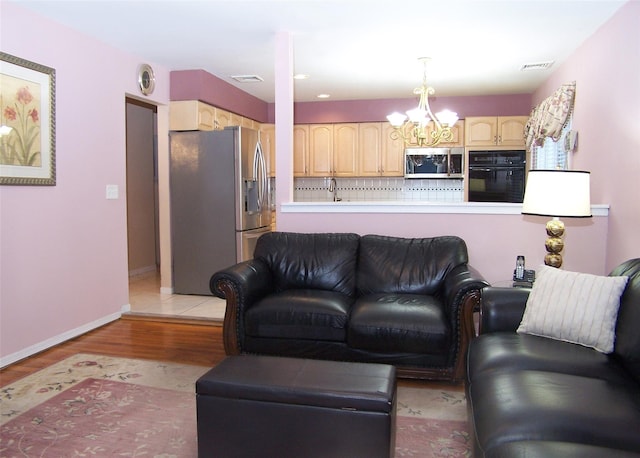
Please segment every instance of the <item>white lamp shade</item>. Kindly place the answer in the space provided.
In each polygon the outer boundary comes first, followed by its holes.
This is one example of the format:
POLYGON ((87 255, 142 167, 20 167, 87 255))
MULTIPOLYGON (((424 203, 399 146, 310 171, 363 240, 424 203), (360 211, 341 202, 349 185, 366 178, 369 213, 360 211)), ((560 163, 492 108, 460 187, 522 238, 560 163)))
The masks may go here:
POLYGON ((450 127, 454 125, 458 120, 458 114, 449 110, 444 110, 439 112, 435 115, 440 123, 450 127))
POLYGON ((422 126, 427 124, 431 120, 426 110, 418 107, 418 108, 413 109, 406 112, 411 122, 420 124, 422 126))
POLYGON ((403 124, 407 117, 407 116, 397 112, 395 112, 387 116, 387 118, 390 124, 394 127, 399 127, 403 124))
POLYGON ((523 214, 537 215, 555 217, 591 217, 590 190, 590 172, 584 171, 552 170, 531 170, 528 174, 522 211, 523 214))

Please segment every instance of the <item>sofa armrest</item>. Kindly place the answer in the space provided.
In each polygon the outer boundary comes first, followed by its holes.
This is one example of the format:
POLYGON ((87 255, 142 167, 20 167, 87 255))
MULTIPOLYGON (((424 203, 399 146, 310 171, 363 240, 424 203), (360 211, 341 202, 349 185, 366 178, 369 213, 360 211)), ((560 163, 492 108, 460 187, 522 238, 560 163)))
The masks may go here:
MULTIPOLYGON (((443 299, 447 305, 447 313, 453 312, 456 314, 460 311, 457 309, 461 306, 467 294, 479 291, 490 285, 476 269, 468 265, 460 265, 448 273, 444 280, 443 299)), ((449 318, 456 319, 458 318, 454 315, 449 318)))
POLYGON ((531 290, 527 288, 488 287, 481 290, 480 309, 480 326, 479 330, 480 334, 495 332, 515 332, 521 321, 529 294, 531 290))
POLYGON ((457 345, 453 346, 453 380, 459 380, 464 379, 466 355, 469 342, 475 335, 474 312, 478 310, 480 291, 489 285, 475 268, 467 265, 461 265, 449 272, 444 281, 444 299, 454 335, 457 340, 457 345))
POLYGON ((225 352, 229 355, 241 354, 244 340, 244 312, 260 299, 273 291, 273 282, 271 273, 266 263, 258 259, 252 259, 232 266, 216 273, 210 278, 210 288, 212 293, 221 298, 226 299, 226 307, 223 328, 223 335, 225 352))

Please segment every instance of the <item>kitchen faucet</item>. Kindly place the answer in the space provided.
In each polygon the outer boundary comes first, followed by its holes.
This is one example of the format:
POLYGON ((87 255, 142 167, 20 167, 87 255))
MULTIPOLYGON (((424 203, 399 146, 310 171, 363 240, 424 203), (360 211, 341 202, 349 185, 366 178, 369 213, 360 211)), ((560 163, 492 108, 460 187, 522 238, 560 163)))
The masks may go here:
POLYGON ((333 200, 334 202, 342 200, 337 197, 337 184, 336 179, 332 177, 330 180, 329 184, 328 191, 333 194, 333 200))

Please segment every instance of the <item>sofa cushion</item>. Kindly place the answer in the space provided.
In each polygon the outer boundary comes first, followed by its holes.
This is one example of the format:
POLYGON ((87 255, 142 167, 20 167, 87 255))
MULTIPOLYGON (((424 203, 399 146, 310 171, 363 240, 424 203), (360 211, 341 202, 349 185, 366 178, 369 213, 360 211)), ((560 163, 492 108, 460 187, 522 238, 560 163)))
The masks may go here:
POLYGON ((605 353, 611 353, 614 348, 615 327, 621 295, 627 282, 627 277, 605 277, 582 273, 565 271, 547 266, 541 266, 536 273, 536 280, 530 293, 518 332, 538 335, 584 345, 605 353))
POLYGON ((640 400, 636 384, 619 384, 599 379, 543 371, 523 370, 517 372, 487 373, 482 377, 477 377, 468 387, 468 401, 472 407, 471 411, 475 436, 482 451, 488 451, 505 443, 525 440, 575 442, 596 446, 640 452, 640 400))
POLYGON ((440 300, 432 296, 405 294, 374 294, 359 297, 353 306, 348 326, 347 344, 354 348, 383 352, 409 352, 427 354, 447 353, 451 343, 451 331, 440 300))
POLYGON ((532 335, 509 332, 501 332, 479 335, 473 342, 468 351, 467 377, 469 383, 486 374, 527 370, 545 371, 598 378, 617 383, 632 383, 628 373, 610 356, 581 345, 568 343, 553 339, 532 335))
POLYGON ((430 238, 404 238, 373 235, 361 236, 358 265, 357 284, 360 295, 378 293, 433 294, 439 290, 446 275, 457 266, 468 262, 467 248, 463 240, 454 236, 446 236, 430 238))
POLYGON ((288 338, 297 339, 309 339, 344 342, 346 338, 346 328, 349 312, 353 299, 343 294, 331 291, 315 290, 289 290, 267 296, 248 309, 245 314, 245 327, 248 335, 256 337, 288 338))
POLYGON ((628 260, 617 267, 611 272, 611 275, 622 276, 627 276, 629 279, 624 293, 621 300, 616 329, 615 355, 628 371, 632 373, 638 383, 640 383, 640 266, 640 258, 628 260))
POLYGON ((310 234, 279 232, 271 232, 261 236, 258 240, 254 253, 254 258, 261 259, 268 265, 271 271, 276 291, 281 291, 289 289, 314 289, 334 291, 349 295, 354 295, 356 282, 356 266, 360 236, 356 234, 310 234))
POLYGON ((576 443, 552 441, 518 441, 503 444, 488 451, 483 456, 486 458, 511 458, 515 457, 538 458, 601 458, 605 457, 626 458, 636 458, 640 457, 640 452, 625 451, 612 447, 602 447, 576 443))

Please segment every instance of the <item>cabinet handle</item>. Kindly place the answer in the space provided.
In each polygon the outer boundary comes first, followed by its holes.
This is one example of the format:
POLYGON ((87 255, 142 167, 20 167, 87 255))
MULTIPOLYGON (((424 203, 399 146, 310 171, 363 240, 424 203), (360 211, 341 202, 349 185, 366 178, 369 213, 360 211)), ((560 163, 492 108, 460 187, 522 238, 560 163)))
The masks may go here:
POLYGON ((501 136, 498 136, 498 144, 501 144, 502 142, 501 136))

